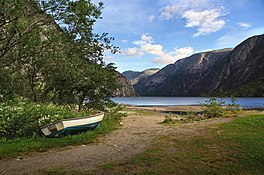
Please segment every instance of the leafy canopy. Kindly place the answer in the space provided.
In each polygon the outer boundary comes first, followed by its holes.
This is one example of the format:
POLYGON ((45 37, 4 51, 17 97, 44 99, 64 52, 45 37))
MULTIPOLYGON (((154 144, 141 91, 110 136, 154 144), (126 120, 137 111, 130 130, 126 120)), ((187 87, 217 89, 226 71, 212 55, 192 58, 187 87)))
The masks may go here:
POLYGON ((93 26, 96 21, 101 18, 101 11, 103 7, 103 2, 96 5, 89 0, 19 0, 8 0, 10 1, 0 0, 0 68, 0 93, 3 101, 18 96, 36 102, 51 102, 59 104, 76 104, 77 98, 81 109, 84 100, 87 100, 88 106, 92 107, 97 106, 101 107, 105 102, 109 102, 110 98, 117 87, 115 79, 115 68, 112 64, 106 65, 103 60, 103 54, 105 50, 115 53, 120 50, 110 43, 114 38, 108 36, 107 32, 100 35, 93 33, 93 26))

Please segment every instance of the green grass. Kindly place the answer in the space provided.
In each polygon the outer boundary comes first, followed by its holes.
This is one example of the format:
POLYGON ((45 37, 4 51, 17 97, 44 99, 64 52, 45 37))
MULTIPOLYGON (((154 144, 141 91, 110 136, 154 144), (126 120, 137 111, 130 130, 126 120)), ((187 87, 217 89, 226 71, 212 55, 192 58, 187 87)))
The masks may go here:
POLYGON ((11 140, 4 139, 0 140, 0 158, 17 156, 23 153, 34 151, 39 151, 37 152, 45 151, 52 148, 59 148, 72 145, 76 145, 87 144, 93 142, 98 136, 107 134, 113 130, 118 128, 118 122, 121 118, 124 115, 120 113, 114 113, 116 114, 110 113, 112 114, 106 114, 103 121, 101 123, 100 127, 92 131, 74 135, 68 136, 61 138, 49 138, 38 136, 27 138, 22 138, 11 140))
POLYGON ((124 112, 132 112, 138 115, 154 115, 158 113, 158 111, 157 113, 154 109, 154 111, 152 110, 138 109, 125 109, 124 112))
POLYGON ((221 124, 216 128, 205 128, 206 133, 197 135, 170 135, 160 138, 152 147, 141 154, 133 157, 129 160, 121 163, 111 164, 110 168, 105 167, 102 171, 107 174, 188 174, 213 174, 217 175, 226 174, 264 174, 264 115, 253 115, 248 117, 238 118, 229 123, 221 124))
POLYGON ((42 173, 44 173, 50 175, 63 175, 67 174, 67 171, 63 168, 54 168, 56 169, 52 169, 48 171, 42 173))

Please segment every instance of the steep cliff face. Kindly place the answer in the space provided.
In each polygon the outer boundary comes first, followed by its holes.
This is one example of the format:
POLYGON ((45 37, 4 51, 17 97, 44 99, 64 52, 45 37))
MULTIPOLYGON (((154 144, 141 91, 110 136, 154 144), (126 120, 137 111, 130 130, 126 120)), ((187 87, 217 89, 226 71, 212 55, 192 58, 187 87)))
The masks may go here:
POLYGON ((168 65, 155 74, 145 78, 141 79, 138 83, 134 85, 136 92, 143 96, 200 96, 204 94, 212 94, 217 95, 221 91, 240 96, 264 96, 263 91, 263 79, 264 51, 264 35, 252 37, 243 42, 234 49, 225 49, 195 54, 189 57, 179 60, 173 64, 168 65), (244 92, 244 90, 249 88, 253 89, 248 93, 244 92), (258 90, 254 89, 253 85, 257 85, 258 90), (254 93, 251 91, 257 91, 254 93))
POLYGON ((192 96, 198 93, 202 93, 207 91, 211 88, 207 86, 202 86, 201 82, 205 82, 210 81, 210 75, 216 70, 212 69, 214 66, 219 64, 219 60, 228 55, 231 51, 231 49, 221 50, 208 52, 198 53, 184 59, 178 60, 175 64, 171 64, 162 69, 155 74, 149 77, 145 78, 141 80, 134 86, 137 92, 141 95, 151 96, 155 95, 160 96, 192 96))
POLYGON ((128 80, 121 74, 117 72, 116 73, 116 80, 119 86, 119 87, 116 91, 114 95, 116 97, 127 97, 138 96, 136 92, 135 92, 133 87, 129 81, 130 80, 128 80))
POLYGON ((219 82, 219 86, 217 87, 217 91, 229 92, 232 94, 242 96, 264 96, 264 38, 264 34, 259 36, 252 37, 239 44, 229 56, 230 57, 225 59, 225 63, 220 73, 219 82))
POLYGON ((152 69, 148 69, 141 72, 135 71, 126 71, 121 74, 123 75, 129 80, 132 85, 136 84, 137 82, 143 78, 147 77, 154 74, 160 70, 157 68, 150 68, 152 69))

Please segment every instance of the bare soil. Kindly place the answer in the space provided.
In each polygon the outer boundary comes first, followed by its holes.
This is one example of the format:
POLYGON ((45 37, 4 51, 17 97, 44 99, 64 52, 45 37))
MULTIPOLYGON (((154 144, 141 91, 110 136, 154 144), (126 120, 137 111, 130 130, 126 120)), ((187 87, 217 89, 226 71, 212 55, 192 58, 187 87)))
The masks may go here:
MULTIPOLYGON (((180 125, 169 125, 159 124, 165 119, 165 114, 156 113, 150 115, 144 114, 136 114, 132 112, 128 116, 123 119, 121 128, 105 136, 100 138, 94 143, 87 145, 75 146, 57 150, 56 149, 41 153, 31 153, 18 158, 15 158, 0 160, 0 175, 31 174, 44 174, 49 170, 58 168, 62 168, 68 171, 90 171, 96 169, 101 165, 113 161, 121 161, 141 153, 151 145, 156 139, 169 134, 179 135, 184 133, 184 135, 200 134, 205 130, 203 128, 214 127, 219 123, 227 122, 231 120, 230 118, 225 118, 201 121, 198 122, 180 125)), ((158 110, 163 110, 163 108, 158 110)))

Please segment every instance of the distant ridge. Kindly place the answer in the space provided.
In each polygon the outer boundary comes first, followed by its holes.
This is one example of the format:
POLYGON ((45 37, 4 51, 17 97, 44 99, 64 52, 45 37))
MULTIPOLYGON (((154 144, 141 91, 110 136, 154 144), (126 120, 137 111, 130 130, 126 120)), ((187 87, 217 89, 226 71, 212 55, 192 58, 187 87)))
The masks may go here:
POLYGON ((123 75, 130 81, 132 85, 136 84, 137 82, 143 78, 147 77, 154 74, 160 70, 159 68, 149 68, 151 69, 147 69, 141 72, 135 71, 131 71, 131 70, 123 72, 122 75, 123 75))
POLYGON ((259 36, 254 36, 247 39, 233 49, 230 48, 198 53, 186 58, 177 61, 173 64, 169 64, 154 74, 139 80, 134 86, 136 92, 143 96, 201 96, 205 94, 210 95, 218 95, 224 93, 227 95, 232 95, 246 97, 264 97, 264 35, 257 35, 259 36))

